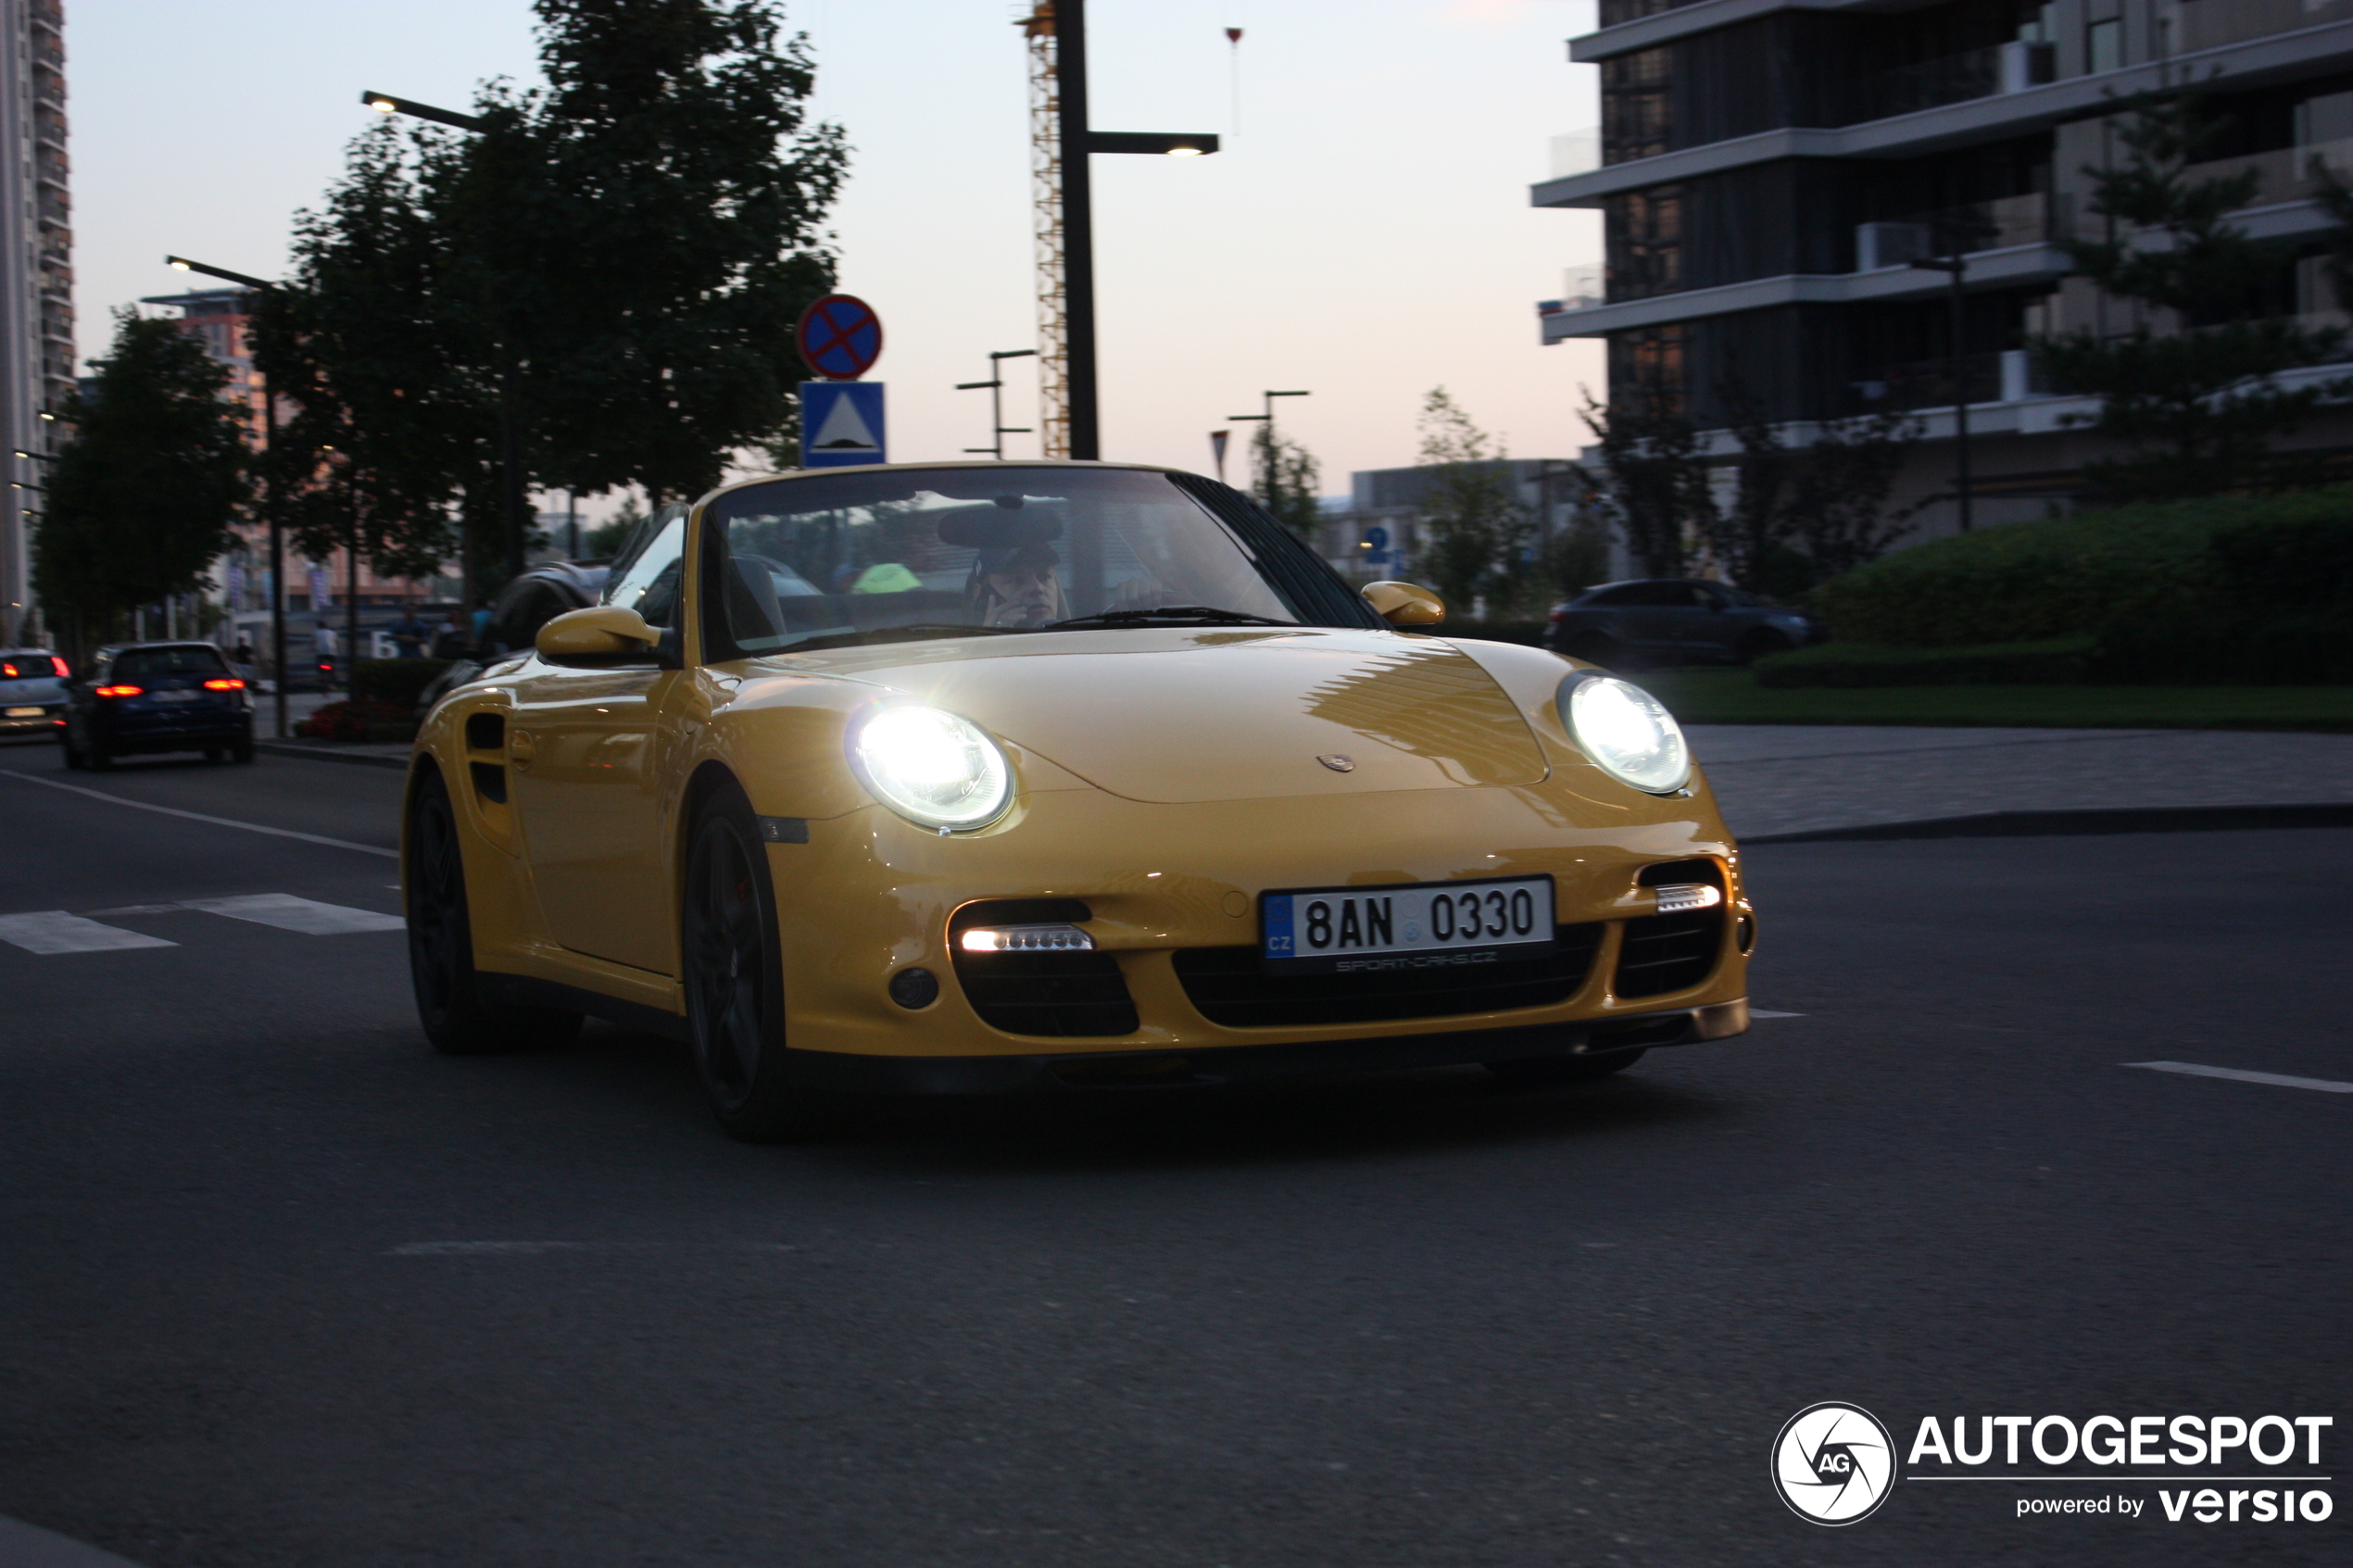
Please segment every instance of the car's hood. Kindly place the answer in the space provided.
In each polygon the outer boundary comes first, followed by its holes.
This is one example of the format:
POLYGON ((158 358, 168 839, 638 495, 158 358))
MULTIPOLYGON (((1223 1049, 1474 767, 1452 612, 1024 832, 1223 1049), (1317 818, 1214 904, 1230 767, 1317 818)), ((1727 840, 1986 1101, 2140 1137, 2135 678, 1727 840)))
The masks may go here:
POLYGON ((1313 629, 1294 633, 1239 628, 1081 633, 864 647, 794 657, 770 665, 871 682, 961 713, 1108 791, 1135 800, 1176 802, 1531 784, 1545 777, 1547 761, 1521 713, 1478 664, 1443 641, 1374 632, 1313 629))

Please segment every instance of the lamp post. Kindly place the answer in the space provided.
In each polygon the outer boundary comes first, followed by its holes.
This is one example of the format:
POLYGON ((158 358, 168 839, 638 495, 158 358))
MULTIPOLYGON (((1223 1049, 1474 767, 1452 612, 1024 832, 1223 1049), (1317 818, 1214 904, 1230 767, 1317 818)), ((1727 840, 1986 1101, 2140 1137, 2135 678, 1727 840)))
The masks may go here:
POLYGON ((1269 511, 1276 512, 1278 502, 1278 470, 1273 407, 1275 398, 1311 395, 1309 391, 1270 391, 1262 392, 1264 412, 1256 415, 1227 416, 1229 420, 1240 422, 1259 422, 1265 424, 1265 456, 1264 470, 1265 495, 1269 511))
POLYGON ((1217 152, 1220 139, 1214 134, 1092 132, 1088 126, 1084 0, 1052 0, 1060 141, 1059 157, 1063 251, 1070 457, 1088 460, 1101 458, 1091 232, 1090 155, 1096 153, 1199 157, 1217 152))
POLYGON ((1006 433, 1030 433, 1030 427, 1004 427, 1001 423, 1001 381, 1000 361, 1009 358, 1036 356, 1036 348, 1009 351, 990 351, 991 373, 988 381, 968 383, 957 383, 956 390, 988 389, 991 391, 992 445, 986 447, 963 448, 966 453, 988 453, 1000 461, 1004 458, 1001 436, 1006 433))
MULTIPOLYGON (((288 737, 287 668, 283 534, 274 466, 265 472, 264 508, 269 541, 271 634, 274 699, 274 733, 278 739, 288 737)), ((216 277, 258 292, 272 291, 277 285, 271 281, 169 255, 166 263, 174 269, 216 277)), ((275 395, 257 370, 257 380, 261 382, 266 452, 276 446, 275 395)))
POLYGON ((1965 253, 1957 243, 1949 257, 1914 258, 1912 267, 1947 273, 1950 279, 1950 361, 1956 426, 1956 485, 1959 532, 1969 532, 1972 521, 1968 395, 1965 383, 1965 253))
MULTIPOLYGON (((504 513, 505 578, 510 582, 522 575, 527 560, 527 490, 522 471, 519 422, 513 406, 511 357, 502 343, 497 384, 501 490, 501 508, 504 513)), ((359 101, 368 107, 387 115, 403 115, 474 133, 488 130, 489 119, 378 92, 362 91, 359 101)), ((471 590, 472 575, 469 564, 467 579, 471 590)))

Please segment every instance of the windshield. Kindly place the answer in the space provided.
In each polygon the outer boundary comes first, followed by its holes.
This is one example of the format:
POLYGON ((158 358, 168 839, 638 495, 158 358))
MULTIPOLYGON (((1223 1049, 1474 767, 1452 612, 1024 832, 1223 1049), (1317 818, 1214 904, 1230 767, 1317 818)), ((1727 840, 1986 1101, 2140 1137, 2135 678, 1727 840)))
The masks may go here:
POLYGON ((1171 475, 1150 470, 996 465, 934 470, 900 470, 782 480, 729 493, 710 507, 713 658, 916 637, 1176 624, 1379 624, 1308 552, 1200 481, 1200 493, 1171 475))
POLYGON ((132 650, 121 654, 114 662, 110 677, 117 682, 160 679, 175 675, 219 676, 228 672, 219 651, 208 646, 132 650))

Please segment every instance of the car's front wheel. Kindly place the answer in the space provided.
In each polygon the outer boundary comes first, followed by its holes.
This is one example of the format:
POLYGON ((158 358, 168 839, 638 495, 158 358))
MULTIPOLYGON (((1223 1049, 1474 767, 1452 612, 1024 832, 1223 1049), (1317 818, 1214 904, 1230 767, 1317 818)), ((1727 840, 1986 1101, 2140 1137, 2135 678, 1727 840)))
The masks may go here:
POLYGON ((721 1125, 731 1136, 751 1143, 775 1142, 809 1135, 821 1128, 820 1109, 813 1095, 793 1088, 786 1047, 781 953, 772 883, 751 808, 740 791, 730 784, 704 805, 688 845, 681 949, 689 1022, 699 1074, 721 1125))
POLYGON ((1747 663, 1781 652, 1789 651, 1793 646, 1790 638, 1778 631, 1768 628, 1760 628, 1747 633, 1739 643, 1737 652, 1741 662, 1747 663))
POLYGON ((452 1055, 480 1055, 550 1047, 575 1037, 584 1021, 579 1013, 552 1009, 487 1005, 479 997, 459 829, 447 790, 437 774, 430 772, 419 784, 411 807, 405 885, 412 985, 424 1034, 436 1050, 452 1055))
POLYGON ((1643 1047, 1592 1055, 1526 1058, 1484 1063, 1486 1070, 1502 1083, 1514 1088, 1529 1088, 1593 1081, 1617 1073, 1631 1065, 1646 1052, 1643 1047))

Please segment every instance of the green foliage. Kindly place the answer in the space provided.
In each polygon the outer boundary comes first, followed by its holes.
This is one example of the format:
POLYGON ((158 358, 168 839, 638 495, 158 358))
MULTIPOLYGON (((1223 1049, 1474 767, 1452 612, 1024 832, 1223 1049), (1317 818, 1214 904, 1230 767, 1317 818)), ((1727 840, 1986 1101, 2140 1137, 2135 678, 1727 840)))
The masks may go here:
POLYGON ((2090 634, 2099 637, 2101 679, 2342 679, 2326 671, 2344 667, 2345 626, 2353 623, 2353 484, 2279 495, 2144 504, 2070 519, 2010 525, 1924 544, 1831 581, 1816 591, 1812 604, 1841 641, 1909 647, 1953 647, 2090 634))
POLYGON ((2036 641, 1951 648, 1912 648, 1835 643, 1768 656, 1751 665, 1757 684, 1770 689, 1855 688, 1911 685, 2031 684, 2082 684, 2092 677, 2095 639, 2088 634, 2036 641))
POLYGON ((1502 444, 1481 430, 1441 386, 1428 394, 1421 415, 1420 466, 1435 470, 1419 507, 1424 538, 1417 565, 1444 600, 1465 612, 1482 597, 1502 606, 1515 596, 1521 546, 1532 530, 1532 521, 1516 498, 1502 462, 1505 456, 1502 444))
POLYGON ((2258 199, 2260 171, 2196 179, 2188 174, 2226 126, 2195 91, 2173 90, 2117 100, 2128 157, 2119 168, 2085 169, 2096 190, 2089 212, 2115 222, 2113 239, 2063 241, 2078 270, 2113 298, 2134 301, 2160 316, 2161 333, 2145 321, 2131 333, 2110 338, 2088 329, 2043 337, 2034 345, 2045 368, 2061 386, 2103 399, 2098 415, 2071 419, 2125 445, 2128 455, 2087 463, 2085 476, 2102 495, 2120 500, 2208 495, 2309 478, 2271 449, 2326 401, 2353 390, 2353 380, 2285 391, 2275 383, 2280 372, 2339 358, 2346 335, 2340 329, 2310 329, 2270 312, 2265 289, 2295 256, 2294 245, 2256 241, 2224 216, 2258 199))
POLYGON ((195 588, 200 575, 231 544, 230 525, 247 495, 247 457, 238 408, 221 398, 229 372, 173 320, 139 319, 128 310, 119 312, 110 353, 96 362, 92 394, 66 412, 72 436, 47 474, 44 514, 33 538, 34 583, 53 619, 79 626, 82 640, 102 639, 121 612, 195 588))
POLYGON ((1321 516, 1319 501, 1320 464, 1302 444, 1278 435, 1268 421, 1257 424, 1252 437, 1251 494, 1295 536, 1313 542, 1321 516))
POLYGON ((1699 432, 1672 388, 1647 381, 1616 391, 1606 406, 1587 395, 1583 412, 1604 454, 1602 472, 1586 471, 1603 518, 1620 535, 1644 576, 1687 576, 1693 550, 1721 527, 1699 432))
POLYGON ((351 690, 354 699, 372 700, 408 712, 415 709, 423 691, 448 665, 444 660, 421 658, 356 659, 351 666, 351 690))

